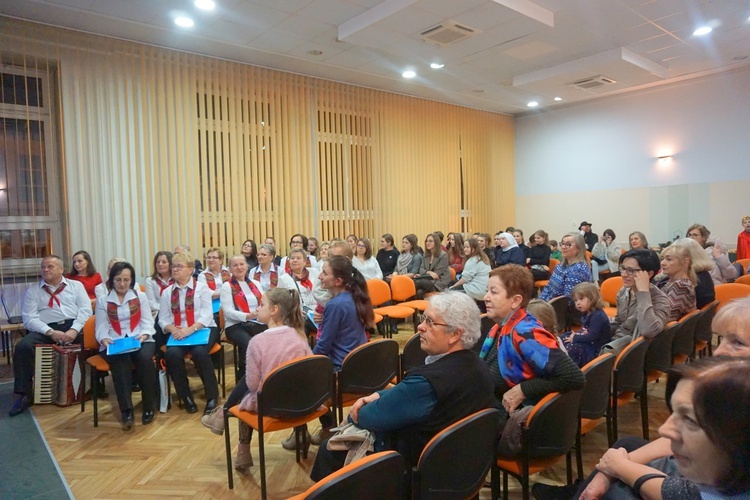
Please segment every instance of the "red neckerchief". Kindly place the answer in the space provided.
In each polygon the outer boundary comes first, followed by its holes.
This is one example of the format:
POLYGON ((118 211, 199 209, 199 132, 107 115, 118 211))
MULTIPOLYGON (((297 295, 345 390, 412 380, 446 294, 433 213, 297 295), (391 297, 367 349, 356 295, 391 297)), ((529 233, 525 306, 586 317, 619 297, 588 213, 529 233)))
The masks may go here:
POLYGON ((61 308, 61 302, 58 296, 65 288, 67 283, 62 282, 58 288, 53 292, 51 286, 46 284, 43 288, 50 296, 49 302, 48 303, 48 307, 52 308, 55 303, 61 308))
MULTIPOLYGON (((206 270, 204 275, 207 284, 212 291, 216 291, 216 283, 215 276, 210 270, 206 270)), ((227 282, 230 278, 230 272, 226 269, 221 269, 220 274, 223 282, 227 282)))
MULTIPOLYGON (((278 270, 275 265, 272 264, 270 271, 271 274, 270 279, 270 288, 276 288, 278 284, 278 270)), ((254 280, 260 282, 261 278, 260 277, 260 266, 258 266, 257 270, 254 274, 254 280)))
MULTIPOLYGON (((140 322, 141 314, 140 301, 136 294, 136 297, 128 301, 130 316, 130 329, 132 333, 140 322)), ((118 313, 118 306, 116 303, 107 301, 107 314, 111 325, 114 331, 120 336, 122 336, 122 330, 118 313)))
POLYGON ((306 288, 309 290, 312 290, 313 286, 312 282, 309 278, 309 273, 308 268, 303 268, 303 271, 301 276, 298 280, 296 275, 293 275, 294 279, 296 280, 306 288))
POLYGON ((161 277, 157 276, 156 280, 155 280, 160 289, 160 296, 164 291, 164 290, 174 283, 174 279, 170 277, 168 281, 164 281, 161 277))
MULTIPOLYGON (((185 309, 187 321, 187 327, 192 326, 195 322, 195 315, 194 298, 196 285, 196 280, 193 278, 193 288, 187 287, 187 290, 185 300, 185 309)), ((179 300, 179 289, 175 282, 171 296, 171 309, 173 314, 174 324, 176 326, 181 326, 181 316, 179 300)))
MULTIPOLYGON (((232 291, 232 295, 235 306, 241 311, 246 314, 250 313, 249 305, 246 297, 238 281, 233 276, 230 281, 230 286, 232 291)), ((255 284, 250 280, 246 278, 245 281, 251 292, 256 298, 258 304, 260 304, 262 294, 255 284)))

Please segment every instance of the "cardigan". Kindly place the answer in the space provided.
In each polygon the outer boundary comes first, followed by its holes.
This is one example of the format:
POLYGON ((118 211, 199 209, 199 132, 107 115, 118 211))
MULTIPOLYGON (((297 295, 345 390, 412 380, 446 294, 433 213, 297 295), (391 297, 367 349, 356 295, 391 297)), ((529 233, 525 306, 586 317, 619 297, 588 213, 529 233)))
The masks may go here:
POLYGON ((436 273, 440 278, 433 283, 436 289, 441 292, 448 286, 451 280, 451 275, 450 271, 448 254, 442 250, 436 259, 435 257, 431 262, 427 254, 422 260, 419 272, 420 275, 425 274, 429 271, 436 273))

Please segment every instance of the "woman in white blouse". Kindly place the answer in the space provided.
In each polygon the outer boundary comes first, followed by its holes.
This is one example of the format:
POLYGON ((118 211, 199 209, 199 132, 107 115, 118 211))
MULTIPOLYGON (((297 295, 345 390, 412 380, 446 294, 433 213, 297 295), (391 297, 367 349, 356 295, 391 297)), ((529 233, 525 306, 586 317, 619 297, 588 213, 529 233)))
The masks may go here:
POLYGON ((274 262, 276 251, 274 246, 270 244, 265 243, 260 245, 257 254, 258 266, 250 270, 248 277, 260 283, 263 293, 271 288, 278 287, 280 275, 284 274, 274 262))
POLYGON ((146 294, 135 288, 135 271, 131 264, 124 262, 117 262, 112 266, 108 276, 107 287, 110 291, 108 295, 99 297, 96 303, 95 332, 96 338, 100 345, 100 353, 109 364, 122 417, 122 430, 130 430, 134 422, 133 406, 131 394, 132 384, 132 366, 136 366, 136 373, 142 389, 142 401, 143 405, 142 424, 147 425, 153 421, 156 396, 156 373, 154 361, 155 345, 153 338, 154 326, 146 294), (107 346, 124 337, 140 337, 141 347, 137 350, 129 353, 106 355, 107 346))
POLYGON ((353 266, 363 275, 366 280, 373 279, 383 279, 383 274, 379 264, 376 259, 372 256, 372 247, 368 238, 362 238, 357 241, 355 249, 355 254, 352 260, 353 266))
POLYGON ((243 255, 235 255, 229 259, 229 270, 231 274, 231 278, 223 283, 220 290, 221 298, 221 307, 224 317, 224 327, 226 336, 234 343, 239 354, 239 373, 244 376, 245 370, 245 354, 251 338, 267 329, 267 326, 257 321, 257 310, 263 292, 260 282, 251 279, 247 272, 247 262, 243 255))
POLYGON ((156 343, 156 351, 157 357, 161 357, 160 347, 166 344, 166 337, 159 324, 158 319, 161 295, 164 290, 174 283, 171 269, 173 253, 168 251, 158 251, 153 258, 153 271, 151 275, 146 278, 146 295, 151 308, 151 312, 154 319, 154 326, 155 330, 154 339, 156 343))
POLYGON ((192 397, 185 367, 184 358, 189 352, 203 383, 207 402, 203 413, 209 413, 218 406, 218 383, 209 351, 219 339, 219 332, 213 317, 211 291, 208 286, 193 279, 194 261, 190 254, 180 253, 172 257, 172 277, 176 282, 164 290, 161 296, 159 319, 159 323, 165 335, 170 335, 177 340, 182 340, 204 328, 210 328, 210 336, 207 344, 190 346, 167 346, 165 358, 168 371, 173 381, 178 396, 183 402, 187 413, 195 413, 198 409, 192 397))

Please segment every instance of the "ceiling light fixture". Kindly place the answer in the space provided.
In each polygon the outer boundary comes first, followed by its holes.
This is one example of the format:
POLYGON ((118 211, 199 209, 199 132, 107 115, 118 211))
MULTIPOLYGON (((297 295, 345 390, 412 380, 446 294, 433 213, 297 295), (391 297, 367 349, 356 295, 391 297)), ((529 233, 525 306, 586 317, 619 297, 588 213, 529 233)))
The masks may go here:
POLYGON ((528 102, 527 106, 531 108, 537 107, 540 104, 536 101, 531 101, 529 102, 528 102))
POLYGON ((188 28, 194 26, 194 21, 191 19, 187 17, 183 16, 179 17, 174 20, 175 24, 181 27, 188 28))
POLYGON ((315 50, 309 50, 308 53, 309 55, 318 56, 322 55, 323 53, 323 51, 314 49, 315 50))
POLYGON ((407 70, 402 73, 402 77, 407 79, 411 79, 415 77, 416 76, 416 72, 412 70, 407 70))
POLYGON ((702 36, 712 32, 712 28, 708 26, 702 26, 704 27, 697 28, 693 33, 694 36, 702 36))
POLYGON ((216 4, 213 0, 195 0, 194 5, 198 8, 202 10, 207 10, 209 11, 214 9, 216 4))
POLYGON ((558 101, 562 101, 562 98, 560 97, 555 97, 554 100, 555 101, 560 102, 558 101))
POLYGON ((430 64, 430 67, 433 69, 440 69, 444 67, 444 64, 435 62, 434 62, 430 64))

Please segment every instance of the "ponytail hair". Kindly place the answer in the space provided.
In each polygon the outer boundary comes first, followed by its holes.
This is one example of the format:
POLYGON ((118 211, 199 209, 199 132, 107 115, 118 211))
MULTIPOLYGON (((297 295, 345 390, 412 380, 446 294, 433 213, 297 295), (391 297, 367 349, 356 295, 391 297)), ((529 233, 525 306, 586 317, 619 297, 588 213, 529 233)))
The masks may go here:
POLYGON ((280 314, 283 324, 296 330, 304 337, 304 322, 299 295, 296 290, 278 287, 269 289, 264 294, 269 303, 268 307, 278 306, 280 314))
POLYGON ((342 256, 331 256, 327 262, 334 277, 342 279, 344 288, 351 294, 360 320, 366 328, 374 327, 374 314, 372 304, 369 295, 365 278, 357 269, 353 267, 352 261, 342 256))

